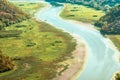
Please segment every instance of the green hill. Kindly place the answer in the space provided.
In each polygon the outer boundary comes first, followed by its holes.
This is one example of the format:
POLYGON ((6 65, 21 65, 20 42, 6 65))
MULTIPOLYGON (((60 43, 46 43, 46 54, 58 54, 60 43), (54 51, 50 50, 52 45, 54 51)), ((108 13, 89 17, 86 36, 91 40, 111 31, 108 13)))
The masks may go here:
POLYGON ((17 22, 20 22, 25 19, 28 18, 28 14, 27 14, 23 12, 11 3, 10 3, 6 0, 0 0, 0 30, 3 30, 4 28, 4 27, 8 26, 17 22))

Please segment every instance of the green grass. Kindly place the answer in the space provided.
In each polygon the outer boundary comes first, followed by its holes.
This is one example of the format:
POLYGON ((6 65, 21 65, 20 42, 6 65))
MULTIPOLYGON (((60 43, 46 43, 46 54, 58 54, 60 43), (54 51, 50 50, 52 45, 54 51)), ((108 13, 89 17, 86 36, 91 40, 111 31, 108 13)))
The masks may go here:
MULTIPOLYGON (((75 49, 76 44, 75 42, 69 34, 60 30, 57 29, 50 25, 43 22, 38 22, 33 19, 27 19, 29 20, 25 20, 19 23, 14 24, 6 28, 7 31, 14 31, 10 33, 12 33, 16 31, 21 32, 20 34, 17 34, 17 36, 12 36, 4 37, 0 38, 0 49, 4 55, 6 55, 12 57, 14 61, 16 66, 15 66, 14 70, 0 74, 0 80, 50 80, 54 77, 60 73, 56 71, 60 66, 62 64, 58 64, 61 62, 71 57, 72 56, 71 52, 75 49)), ((32 7, 31 4, 32 3, 21 3, 25 5, 21 7, 24 11, 24 7, 25 8, 30 6, 25 6, 26 4, 30 4, 31 7, 32 7)), ((30 9, 31 12, 31 9, 34 10, 34 9, 35 8, 30 8, 28 9, 28 13, 30 9)), ((65 64, 64 66, 63 64, 64 68, 66 68, 65 64)), ((19 5, 19 3, 16 4, 19 5)), ((32 5, 34 6, 33 3, 32 5)), ((38 10, 37 8, 36 10, 38 10)))
POLYGON ((84 22, 92 22, 98 20, 101 16, 105 15, 103 14, 105 13, 99 10, 95 10, 95 9, 80 5, 72 4, 65 4, 64 7, 63 11, 61 12, 60 16, 66 19, 70 19, 84 22))
POLYGON ((24 2, 26 3, 22 2, 14 2, 14 6, 15 4, 17 6, 25 12, 26 12, 32 15, 38 10, 46 6, 44 5, 46 4, 40 3, 34 3, 24 2))
POLYGON ((108 36, 112 41, 118 49, 120 52, 120 35, 108 35, 108 36))

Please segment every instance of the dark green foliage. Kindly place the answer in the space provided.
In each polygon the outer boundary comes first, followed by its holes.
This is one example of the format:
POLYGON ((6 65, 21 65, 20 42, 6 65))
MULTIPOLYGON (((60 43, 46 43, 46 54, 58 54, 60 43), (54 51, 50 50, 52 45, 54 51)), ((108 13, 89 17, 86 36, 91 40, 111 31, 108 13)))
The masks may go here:
POLYGON ((66 16, 68 17, 72 17, 76 15, 71 15, 73 14, 66 16))
POLYGON ((4 30, 0 31, 0 38, 13 37, 18 37, 20 33, 21 35, 22 31, 18 30, 13 30, 5 31, 7 30, 3 31, 4 30))
POLYGON ((29 42, 31 43, 29 43, 25 46, 30 47, 31 47, 37 44, 35 43, 29 42))
POLYGON ((26 27, 26 25, 16 25, 15 27, 17 28, 26 27))
POLYGON ((115 80, 120 80, 120 73, 116 73, 115 78, 115 80))
POLYGON ((63 5, 56 2, 50 2, 50 4, 57 7, 58 6, 63 6, 63 5))
POLYGON ((102 9, 106 11, 111 7, 115 5, 120 3, 120 0, 47 0, 45 1, 52 2, 63 2, 75 4, 80 4, 91 7, 97 9, 97 10, 102 9))
POLYGON ((104 16, 100 18, 100 20, 95 23, 95 26, 97 26, 101 28, 101 33, 106 34, 120 34, 120 5, 118 5, 116 6, 110 10, 110 11, 105 14, 107 15, 104 15, 104 16))
POLYGON ((97 17, 97 15, 93 15, 93 17, 97 17))
POLYGON ((5 27, 15 23, 21 22, 21 21, 26 19, 29 18, 28 14, 27 14, 23 12, 11 3, 10 3, 6 0, 0 0, 0 30, 3 30, 4 28, 5 27))

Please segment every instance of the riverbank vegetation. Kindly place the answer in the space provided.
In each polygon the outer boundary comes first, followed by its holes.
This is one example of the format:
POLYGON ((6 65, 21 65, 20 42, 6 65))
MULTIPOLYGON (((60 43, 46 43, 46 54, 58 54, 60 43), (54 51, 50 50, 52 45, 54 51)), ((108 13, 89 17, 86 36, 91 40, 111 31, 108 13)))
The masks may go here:
POLYGON ((29 15, 26 13, 21 11, 23 10, 19 9, 11 3, 10 3, 6 0, 0 0, 0 30, 4 30, 4 28, 12 24, 14 24, 22 21, 29 18, 29 15))
POLYGON ((118 73, 115 73, 113 80, 120 80, 120 72, 116 72, 118 73))
POLYGON ((119 15, 120 11, 120 5, 118 5, 113 8, 109 10, 111 11, 108 12, 98 20, 95 24, 95 26, 99 27, 101 32, 103 35, 107 35, 113 42, 120 51, 120 13, 119 15))
POLYGON ((119 3, 120 3, 120 1, 118 0, 47 0, 45 1, 52 2, 56 2, 69 3, 82 5, 87 6, 93 8, 97 10, 101 10, 99 9, 106 11, 110 9, 112 7, 119 3))
POLYGON ((120 34, 120 25, 119 27, 120 23, 119 20, 120 22, 120 13, 119 15, 120 11, 120 5, 118 5, 113 8, 109 10, 111 11, 108 12, 98 20, 95 24, 96 26, 101 28, 101 33, 106 34, 120 34))
POLYGON ((74 4, 64 4, 64 8, 60 15, 62 17, 66 19, 70 19, 84 22, 93 22, 99 20, 100 17, 104 15, 104 12, 100 10, 96 10, 92 8, 80 5, 74 4))
POLYGON ((109 35, 108 37, 110 38, 118 49, 120 52, 120 35, 109 35))
MULTIPOLYGON (((116 6, 110 9, 106 12, 99 10, 95 10, 94 8, 90 8, 85 6, 73 4, 69 4, 67 3, 64 8, 60 15, 62 17, 66 19, 70 19, 79 21, 86 22, 94 23, 97 29, 101 31, 100 32, 104 35, 106 35, 111 39, 118 49, 119 51, 120 49, 120 38, 119 33, 120 35, 120 29, 118 28, 120 28, 119 24, 120 26, 119 20, 120 22, 119 16, 120 18, 119 12, 120 14, 120 5, 116 5, 116 6)), ((108 4, 110 5, 109 2, 108 4)))
MULTIPOLYGON (((72 37, 67 33, 57 29, 50 25, 45 23, 46 22, 39 22, 33 19, 34 18, 31 18, 23 20, 20 22, 12 24, 7 27, 2 31, 0 31, 0 35, 1 35, 4 37, 0 37, 0 49, 4 55, 11 57, 11 58, 14 63, 14 67, 11 71, 2 73, 0 73, 0 80, 42 80, 50 80, 61 73, 63 70, 67 69, 68 65, 69 64, 61 63, 61 62, 72 57, 72 52, 75 48, 76 44, 72 37)), ((22 10, 27 12, 28 13, 33 13, 30 15, 33 15, 35 10, 38 10, 39 8, 40 7, 36 7, 36 5, 41 7, 41 8, 44 7, 43 4, 37 3, 17 3, 16 5, 22 9, 22 10)))

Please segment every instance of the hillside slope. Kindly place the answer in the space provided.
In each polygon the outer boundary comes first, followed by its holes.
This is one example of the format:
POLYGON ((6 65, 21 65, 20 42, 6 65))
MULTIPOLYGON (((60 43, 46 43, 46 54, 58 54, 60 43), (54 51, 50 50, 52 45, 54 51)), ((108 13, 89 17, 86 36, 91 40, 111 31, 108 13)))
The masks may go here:
POLYGON ((19 22, 29 17, 28 16, 27 14, 23 12, 15 6, 7 1, 8 0, 0 0, 0 30, 3 30, 4 28, 4 27, 8 26, 17 22, 19 22))
MULTIPOLYGON (((11 31, 6 31, 5 28, 6 27, 10 25, 21 21, 27 18, 28 18, 28 14, 25 13, 20 10, 12 4, 10 3, 6 0, 0 0, 0 39, 4 38, 2 37, 7 37, 14 36, 19 35, 17 34, 21 31, 15 31, 9 30, 11 31)), ((8 71, 12 69, 13 69, 14 65, 12 59, 10 57, 6 56, 3 55, 1 49, 0 50, 0 73, 3 72, 8 71)), ((4 43, 3 41, 2 43, 4 43)))

